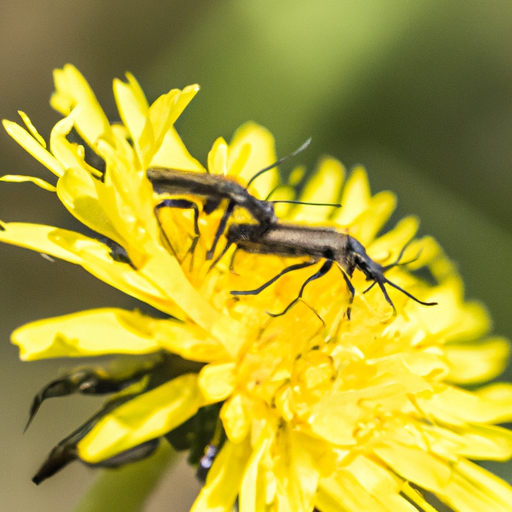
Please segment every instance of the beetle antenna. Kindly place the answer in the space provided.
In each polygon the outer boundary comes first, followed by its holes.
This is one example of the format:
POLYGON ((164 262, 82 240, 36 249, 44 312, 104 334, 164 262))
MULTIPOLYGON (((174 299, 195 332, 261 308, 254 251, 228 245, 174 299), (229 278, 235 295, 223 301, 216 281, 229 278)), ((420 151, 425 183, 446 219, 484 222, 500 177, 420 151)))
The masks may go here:
POLYGON ((267 201, 274 204, 278 203, 295 204, 299 205, 316 206, 322 206, 340 208, 342 205, 339 203, 321 203, 307 202, 295 200, 275 200, 271 201, 267 201))
POLYGON ((311 142, 312 138, 310 137, 297 149, 290 154, 281 158, 269 166, 257 172, 249 181, 246 187, 247 190, 249 187, 256 178, 279 165, 288 159, 298 154, 307 148, 311 142))

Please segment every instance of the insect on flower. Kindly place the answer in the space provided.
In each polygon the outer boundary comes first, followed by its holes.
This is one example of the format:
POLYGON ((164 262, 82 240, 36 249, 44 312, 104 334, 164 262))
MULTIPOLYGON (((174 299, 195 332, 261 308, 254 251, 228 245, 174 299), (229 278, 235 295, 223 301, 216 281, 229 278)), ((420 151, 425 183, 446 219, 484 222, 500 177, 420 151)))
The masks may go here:
MULTIPOLYGON (((164 168, 151 168, 147 170, 147 177, 151 182, 155 191, 160 194, 183 195, 189 195, 198 196, 206 199, 203 210, 206 214, 210 214, 219 207, 222 201, 227 200, 227 204, 215 235, 213 244, 206 256, 207 261, 212 259, 219 240, 226 229, 228 221, 237 206, 243 208, 251 214, 257 223, 254 229, 261 234, 278 221, 274 209, 275 201, 261 200, 249 193, 248 189, 254 180, 266 172, 276 167, 288 159, 303 151, 311 143, 309 138, 305 143, 293 152, 257 172, 249 181, 246 187, 233 180, 221 175, 195 172, 164 168)), ((190 209, 194 211, 194 225, 195 237, 189 252, 194 250, 200 234, 198 225, 199 209, 195 202, 185 199, 165 199, 156 206, 155 210, 165 207, 170 207, 184 209, 190 209)))
MULTIPOLYGON (((427 306, 437 305, 437 302, 423 302, 385 277, 384 273, 394 266, 398 265, 402 254, 400 254, 397 262, 387 266, 383 266, 371 259, 362 244, 353 237, 330 228, 320 227, 311 227, 287 224, 280 224, 274 225, 263 234, 258 233, 251 224, 232 224, 228 230, 227 236, 228 240, 226 248, 236 243, 237 248, 250 253, 279 255, 289 257, 301 257, 308 256, 312 259, 288 267, 256 289, 243 291, 231 291, 231 295, 254 295, 258 294, 288 272, 312 266, 321 260, 325 260, 321 268, 304 282, 297 297, 281 312, 270 316, 280 316, 286 313, 302 296, 307 284, 326 275, 335 262, 339 266, 350 293, 350 304, 355 296, 355 290, 350 280, 355 269, 362 271, 368 280, 373 282, 367 290, 377 284, 381 290, 386 300, 391 306, 396 315, 396 309, 386 289, 386 284, 398 290, 419 304, 427 306)), ((350 318, 350 306, 346 315, 350 318)))
MULTIPOLYGON (((512 432, 499 425, 512 420, 512 385, 502 382, 484 385, 503 371, 511 346, 503 337, 489 336, 490 317, 481 303, 465 299, 463 282, 455 266, 432 236, 417 238, 418 220, 412 215, 381 235, 395 208, 396 196, 388 191, 372 194, 365 170, 357 167, 349 176, 339 161, 326 156, 297 196, 307 204, 339 200, 344 206, 338 211, 301 207, 273 211, 271 199, 295 198, 291 186, 272 197, 278 173, 271 173, 252 185, 248 178, 276 160, 273 136, 261 126, 249 122, 237 130, 230 143, 218 137, 207 155, 212 178, 184 145, 173 125, 198 90, 198 85, 168 91, 150 105, 132 74, 113 83, 120 121, 111 125, 84 77, 71 64, 55 71, 56 90, 51 103, 64 117, 53 127, 48 145, 25 114, 20 114, 25 126, 4 120, 8 133, 58 178, 57 186, 37 177, 20 174, 3 177, 2 182, 31 182, 54 194, 84 227, 77 230, 30 222, 0 222, 0 240, 79 265, 94 276, 155 310, 155 315, 136 310, 101 307, 40 320, 18 327, 11 336, 23 360, 87 357, 91 363, 61 375, 37 393, 30 411, 31 419, 46 399, 75 394, 108 395, 102 408, 55 446, 33 479, 38 484, 75 460, 93 467, 115 467, 148 457, 161 444, 190 452, 188 459, 206 480, 192 508, 193 512, 272 510, 339 512, 434 510, 428 500, 431 495, 452 510, 512 512, 512 487, 472 461, 512 459, 512 432), (182 213, 194 202, 201 238, 194 249, 200 263, 187 271, 183 258, 194 236, 193 218, 182 213), (308 284, 326 274, 337 265, 344 279, 321 279, 304 294, 312 308, 293 307, 308 284), (418 254, 414 268, 429 274, 429 282, 421 283, 404 268, 418 254), (167 182, 148 181, 147 170, 170 169, 167 182), (300 295, 277 319, 267 317, 269 303, 281 312, 300 289, 300 295), (439 308, 418 307, 420 300, 439 300, 439 308), (382 318, 383 307, 389 314, 394 301, 397 315, 382 318), (234 252, 236 276, 226 264, 234 252), (358 291, 368 286, 380 289, 364 296, 358 291), (84 141, 70 141, 73 128, 84 141), (204 259, 216 238, 210 263, 204 259), (232 297, 255 294, 266 291, 248 300, 232 297), (89 158, 87 147, 102 160, 89 158), (112 356, 108 364, 96 357, 112 356)), ((87 493, 82 504, 89 509, 125 510, 118 502, 144 499, 140 485, 129 489, 104 486, 102 493, 87 493)), ((161 459, 147 462, 155 476, 166 468, 161 459)), ((303 170, 299 167, 287 183, 294 184, 303 170)))

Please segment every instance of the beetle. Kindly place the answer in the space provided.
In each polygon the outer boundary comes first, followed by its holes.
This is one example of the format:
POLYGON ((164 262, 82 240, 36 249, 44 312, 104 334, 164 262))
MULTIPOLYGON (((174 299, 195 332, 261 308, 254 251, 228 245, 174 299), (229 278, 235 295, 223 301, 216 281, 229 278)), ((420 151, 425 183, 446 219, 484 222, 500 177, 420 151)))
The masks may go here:
MULTIPOLYGON (((203 210, 206 214, 210 214, 219 207, 222 201, 227 200, 227 204, 216 232, 212 246, 207 252, 206 259, 211 260, 221 236, 226 230, 228 221, 237 206, 245 209, 256 221, 255 230, 262 235, 269 227, 278 222, 274 209, 275 202, 256 198, 247 190, 256 178, 279 165, 289 158, 294 156, 304 150, 309 144, 312 139, 307 139, 298 149, 257 172, 249 181, 246 187, 227 176, 174 169, 157 167, 148 169, 146 174, 157 194, 188 195, 198 196, 206 200, 203 210)), ((199 236, 198 222, 199 212, 197 204, 186 199, 165 199, 156 206, 155 210, 165 207, 172 207, 186 209, 192 209, 194 213, 194 222, 195 238, 189 251, 193 252, 199 236)))
MULTIPOLYGON (((274 203, 258 199, 239 183, 224 176, 211 174, 162 168, 150 168, 147 172, 148 177, 157 193, 162 194, 166 193, 174 195, 192 195, 201 197, 206 199, 204 210, 208 214, 217 209, 223 200, 227 200, 227 204, 216 233, 212 247, 208 251, 206 259, 211 260, 221 235, 225 232, 227 223, 236 206, 242 207, 249 212, 257 223, 258 230, 262 233, 271 225, 278 221, 274 211, 274 203)), ((194 213, 194 228, 196 237, 191 248, 192 253, 199 236, 198 222, 199 210, 194 202, 184 199, 167 199, 157 204, 156 209, 170 207, 192 209, 194 213)))
MULTIPOLYGON (((321 227, 312 227, 280 223, 271 226, 263 235, 251 224, 232 224, 227 231, 227 244, 223 254, 234 243, 239 250, 257 254, 270 254, 287 257, 311 257, 307 261, 289 266, 271 279, 256 289, 243 291, 230 291, 232 295, 237 296, 258 294, 288 272, 308 267, 325 260, 320 269, 303 283, 297 298, 288 305, 283 312, 270 316, 281 316, 300 300, 307 284, 326 275, 335 262, 340 268, 350 294, 350 304, 354 300, 355 290, 350 280, 355 269, 362 271, 368 281, 372 281, 370 288, 377 284, 382 292, 385 299, 396 314, 396 310, 385 285, 396 289, 419 304, 432 307, 437 302, 423 302, 385 277, 384 273, 392 267, 398 265, 402 253, 394 264, 383 266, 371 259, 363 245, 355 238, 350 235, 340 232, 333 228, 321 227)), ((350 305, 346 314, 350 319, 350 305)))

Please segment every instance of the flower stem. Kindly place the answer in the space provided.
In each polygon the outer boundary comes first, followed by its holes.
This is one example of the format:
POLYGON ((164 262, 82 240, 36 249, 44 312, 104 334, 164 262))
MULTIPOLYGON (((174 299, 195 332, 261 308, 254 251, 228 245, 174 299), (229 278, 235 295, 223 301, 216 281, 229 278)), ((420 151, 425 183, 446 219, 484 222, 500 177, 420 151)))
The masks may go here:
POLYGON ((155 454, 147 459, 136 463, 130 464, 121 468, 100 470, 94 482, 82 497, 73 512, 110 512, 114 510, 121 510, 125 512, 137 512, 141 510, 147 498, 176 457, 176 453, 167 442, 162 442, 155 454))

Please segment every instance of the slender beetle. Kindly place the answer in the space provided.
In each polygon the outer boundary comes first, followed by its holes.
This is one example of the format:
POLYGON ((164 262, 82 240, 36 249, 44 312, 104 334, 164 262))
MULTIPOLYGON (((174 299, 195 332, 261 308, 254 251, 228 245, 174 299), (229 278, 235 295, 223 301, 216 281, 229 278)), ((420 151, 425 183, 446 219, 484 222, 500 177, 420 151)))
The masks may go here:
MULTIPOLYGON (((256 295, 269 286, 286 273, 313 265, 319 261, 324 260, 322 267, 304 282, 298 296, 283 312, 276 316, 286 313, 301 297, 305 287, 308 283, 325 275, 335 262, 339 265, 351 296, 350 302, 352 302, 355 291, 350 279, 355 269, 362 271, 368 280, 379 286, 386 300, 392 307, 396 311, 385 285, 391 286, 418 303, 427 306, 436 305, 436 302, 423 302, 385 277, 384 272, 399 262, 388 266, 383 266, 371 259, 362 244, 355 238, 332 228, 320 227, 311 227, 281 223, 273 225, 262 234, 255 230, 253 224, 232 224, 229 228, 227 234, 228 243, 226 247, 236 244, 237 248, 250 253, 267 254, 289 257, 310 257, 310 260, 286 268, 278 274, 255 290, 239 291, 232 291, 231 295, 256 295)), ((350 307, 348 312, 350 316, 350 307)))

